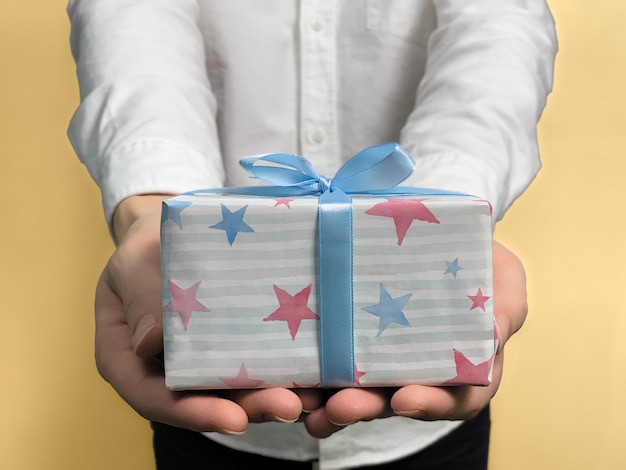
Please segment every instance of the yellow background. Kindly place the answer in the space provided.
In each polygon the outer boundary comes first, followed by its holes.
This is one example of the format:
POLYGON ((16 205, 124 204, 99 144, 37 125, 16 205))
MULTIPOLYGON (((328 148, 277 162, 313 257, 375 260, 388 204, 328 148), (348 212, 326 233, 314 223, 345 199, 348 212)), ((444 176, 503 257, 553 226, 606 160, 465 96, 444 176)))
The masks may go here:
MULTIPOLYGON (((523 330, 508 345, 503 385, 494 402, 491 468, 497 470, 626 469, 626 346, 626 242, 624 238, 626 206, 626 115, 626 2, 615 0, 552 0, 560 41, 555 90, 539 126, 544 169, 529 191, 514 205, 495 233, 525 261, 529 277, 530 316, 523 330)), ((93 358, 93 289, 100 271, 112 249, 100 207, 99 194, 67 142, 64 131, 77 102, 77 87, 68 45, 69 26, 65 14, 65 0, 1 1, 0 13, 0 468, 14 470, 65 469, 148 469, 153 467, 148 424, 134 414, 96 373, 93 358)))

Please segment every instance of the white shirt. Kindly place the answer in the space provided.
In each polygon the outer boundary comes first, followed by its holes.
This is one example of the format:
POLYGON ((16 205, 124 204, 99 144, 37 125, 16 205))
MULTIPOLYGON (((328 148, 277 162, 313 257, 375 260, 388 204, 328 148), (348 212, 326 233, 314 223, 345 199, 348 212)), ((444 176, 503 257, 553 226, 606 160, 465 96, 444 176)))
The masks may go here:
MULTIPOLYGON (((95 0, 71 0, 67 9, 72 23, 71 43, 77 66, 82 101, 69 126, 70 140, 102 191, 107 221, 120 200, 135 194, 162 192, 176 193, 198 188, 251 184, 237 162, 243 156, 274 152, 298 153, 311 160, 318 172, 330 177, 343 162, 364 147, 396 140, 416 158, 416 169, 408 184, 463 191, 492 201, 496 221, 528 185, 540 167, 535 127, 551 89, 556 42, 553 19, 544 0, 95 0)), ((268 424, 252 425, 244 436, 210 436, 228 446, 281 458, 303 460, 319 458, 321 468, 338 468, 383 462, 411 454, 449 432, 458 423, 417 421, 398 417, 353 425, 320 442, 308 436, 301 425, 268 424)))

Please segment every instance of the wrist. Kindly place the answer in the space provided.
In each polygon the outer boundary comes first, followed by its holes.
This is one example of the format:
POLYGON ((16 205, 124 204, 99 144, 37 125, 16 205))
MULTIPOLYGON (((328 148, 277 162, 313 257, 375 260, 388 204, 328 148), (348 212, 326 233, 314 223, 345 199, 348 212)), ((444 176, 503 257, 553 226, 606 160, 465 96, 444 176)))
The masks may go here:
POLYGON ((126 235, 131 226, 139 219, 145 216, 149 216, 160 215, 162 208, 162 201, 174 195, 170 194, 147 194, 145 195, 139 195, 131 196, 123 200, 117 207, 114 212, 112 220, 112 224, 113 234, 117 245, 126 235))

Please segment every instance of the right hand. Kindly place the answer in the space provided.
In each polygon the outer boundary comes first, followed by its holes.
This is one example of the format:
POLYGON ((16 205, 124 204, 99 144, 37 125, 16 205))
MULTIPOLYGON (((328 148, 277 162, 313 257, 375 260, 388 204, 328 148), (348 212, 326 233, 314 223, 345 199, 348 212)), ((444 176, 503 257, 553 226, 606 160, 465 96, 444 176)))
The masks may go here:
POLYGON ((298 394, 285 388, 215 392, 172 392, 165 385, 162 362, 156 357, 163 349, 160 259, 160 220, 161 204, 166 195, 147 195, 128 198, 116 209, 113 226, 117 247, 106 266, 97 285, 95 303, 96 328, 95 341, 95 354, 98 371, 130 406, 146 419, 197 431, 214 431, 227 434, 237 434, 245 432, 248 422, 276 421, 289 422, 297 420, 303 411, 316 409, 320 404, 318 393, 312 390, 298 390, 298 394))

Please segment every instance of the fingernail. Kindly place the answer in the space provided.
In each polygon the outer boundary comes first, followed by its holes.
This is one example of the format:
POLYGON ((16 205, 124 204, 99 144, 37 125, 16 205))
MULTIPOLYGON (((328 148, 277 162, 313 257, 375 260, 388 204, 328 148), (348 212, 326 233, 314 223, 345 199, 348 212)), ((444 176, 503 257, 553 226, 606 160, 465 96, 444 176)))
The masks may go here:
POLYGON ((357 422, 358 420, 353 421, 346 423, 340 423, 330 420, 329 421, 330 423, 336 426, 341 427, 345 427, 353 424, 357 422))
POLYGON ((155 318, 151 315, 144 315, 139 321, 136 327, 135 332, 132 337, 132 345, 134 350, 136 351, 138 347, 142 342, 149 332, 157 326, 157 322, 155 318))
POLYGON ((495 354, 498 355, 502 353, 503 345, 500 340, 501 336, 500 329, 497 323, 498 322, 494 322, 494 340, 495 354))
POLYGON ((421 419, 426 417, 427 415, 425 411, 423 410, 400 410, 398 411, 394 411, 395 414, 399 416, 410 417, 410 418, 421 419))
POLYGON ((299 418, 300 417, 297 417, 293 419, 287 419, 272 415, 272 419, 275 421, 283 423, 292 423, 296 422, 299 418))
POLYGON ((223 429, 223 430, 218 431, 219 433, 227 435, 241 435, 245 433, 246 431, 247 430, 240 431, 236 431, 223 429))

